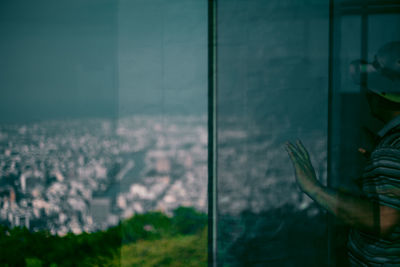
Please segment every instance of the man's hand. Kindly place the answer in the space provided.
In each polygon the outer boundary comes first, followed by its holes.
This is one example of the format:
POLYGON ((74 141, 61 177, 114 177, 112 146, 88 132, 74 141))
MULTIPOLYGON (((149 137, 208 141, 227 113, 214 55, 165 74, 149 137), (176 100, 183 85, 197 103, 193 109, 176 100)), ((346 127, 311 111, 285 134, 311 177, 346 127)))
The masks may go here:
POLYGON ((318 181, 308 153, 300 141, 296 141, 296 146, 290 143, 286 143, 286 149, 294 166, 295 172, 296 180, 301 189, 317 203, 323 208, 339 218, 352 227, 369 232, 381 237, 389 236, 396 227, 400 225, 400 211, 396 209, 383 205, 379 205, 371 200, 352 195, 348 193, 322 186, 318 181))
POLYGON ((295 172, 296 180, 301 189, 307 194, 312 194, 320 185, 316 177, 315 171, 310 160, 309 154, 303 145, 299 139, 294 146, 289 142, 286 143, 286 149, 293 164, 295 172))

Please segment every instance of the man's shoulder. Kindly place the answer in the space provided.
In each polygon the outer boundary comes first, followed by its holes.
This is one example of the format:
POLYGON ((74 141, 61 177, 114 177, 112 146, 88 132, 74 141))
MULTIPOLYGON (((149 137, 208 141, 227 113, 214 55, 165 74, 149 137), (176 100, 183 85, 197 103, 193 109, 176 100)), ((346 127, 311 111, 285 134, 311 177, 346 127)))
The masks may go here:
POLYGON ((389 148, 400 149, 400 126, 397 126, 387 133, 381 138, 378 147, 377 145, 377 149, 384 148, 389 148))

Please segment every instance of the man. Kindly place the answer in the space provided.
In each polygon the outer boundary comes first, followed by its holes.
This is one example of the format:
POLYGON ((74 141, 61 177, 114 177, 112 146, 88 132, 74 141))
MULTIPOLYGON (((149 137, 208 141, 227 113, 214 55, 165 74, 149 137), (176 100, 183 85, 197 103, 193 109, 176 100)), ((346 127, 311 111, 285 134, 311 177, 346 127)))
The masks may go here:
POLYGON ((395 42, 384 45, 378 52, 372 65, 360 61, 352 62, 351 70, 357 78, 367 98, 372 114, 385 123, 385 127, 378 133, 379 139, 378 144, 370 155, 362 176, 362 187, 365 197, 361 197, 326 187, 318 181, 307 151, 299 140, 295 144, 287 143, 286 148, 294 167, 296 180, 302 191, 322 207, 349 225, 352 229, 349 235, 348 246, 349 263, 353 266, 400 266, 400 42, 395 42))

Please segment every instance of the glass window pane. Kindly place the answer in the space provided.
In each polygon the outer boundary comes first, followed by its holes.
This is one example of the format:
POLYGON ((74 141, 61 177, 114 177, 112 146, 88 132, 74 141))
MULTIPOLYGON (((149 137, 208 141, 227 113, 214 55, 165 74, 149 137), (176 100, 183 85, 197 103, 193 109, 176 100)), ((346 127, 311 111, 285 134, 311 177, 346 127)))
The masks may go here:
POLYGON ((184 265, 190 261, 196 266, 206 266, 207 260, 207 2, 195 0, 83 0, 49 1, 6 0, 0 3, 0 132, 0 251, 0 265, 20 266, 81 265, 157 265, 171 262, 184 265), (146 254, 135 252, 155 248, 146 254))
POLYGON ((299 191, 295 183, 291 164, 284 148, 285 142, 300 138, 309 149, 319 177, 325 182, 327 171, 327 134, 329 6, 327 2, 279 1, 231 1, 219 0, 217 7, 217 71, 218 195, 218 261, 221 266, 321 266, 327 263, 327 249, 326 226, 323 214, 311 200, 299 191))

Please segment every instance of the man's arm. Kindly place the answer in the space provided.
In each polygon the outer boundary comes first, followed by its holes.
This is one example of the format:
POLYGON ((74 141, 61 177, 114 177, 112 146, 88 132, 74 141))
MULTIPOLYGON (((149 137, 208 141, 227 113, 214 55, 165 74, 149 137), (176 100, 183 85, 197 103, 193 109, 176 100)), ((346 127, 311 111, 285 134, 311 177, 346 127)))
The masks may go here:
POLYGON ((370 232, 383 237, 391 233, 395 227, 400 224, 400 211, 393 208, 375 203, 367 199, 356 196, 326 187, 319 183, 309 157, 308 153, 299 140, 296 146, 287 142, 287 150, 294 166, 296 176, 296 180, 302 190, 306 194, 322 207, 346 223, 351 227, 370 232))

